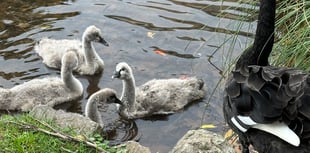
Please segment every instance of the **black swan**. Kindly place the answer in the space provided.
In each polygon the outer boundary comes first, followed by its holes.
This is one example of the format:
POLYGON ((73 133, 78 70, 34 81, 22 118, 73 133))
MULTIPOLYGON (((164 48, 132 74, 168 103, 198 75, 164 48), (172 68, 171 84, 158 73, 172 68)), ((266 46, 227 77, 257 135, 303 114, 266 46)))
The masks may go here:
POLYGON ((273 46, 275 24, 276 0, 261 0, 255 39, 253 45, 242 53, 235 66, 235 70, 233 70, 226 81, 223 109, 225 119, 228 124, 238 135, 242 146, 243 153, 249 153, 248 145, 252 144, 257 151, 261 153, 303 153, 310 152, 310 146, 309 142, 310 134, 310 80, 309 73, 292 68, 270 66, 268 59, 273 46))
POLYGON ((16 86, 10 89, 0 88, 0 109, 3 110, 28 112, 35 106, 40 104, 47 105, 52 107, 61 103, 73 101, 78 99, 82 97, 83 91, 83 87, 79 80, 74 77, 71 71, 77 66, 78 60, 76 56, 75 51, 70 50, 63 56, 62 61, 61 73, 61 77, 50 77, 39 79, 35 79, 16 86))
POLYGON ((120 62, 122 63, 117 64, 115 74, 114 72, 113 78, 117 78, 123 81, 123 89, 121 98, 120 109, 120 114, 124 117, 128 119, 140 118, 155 115, 165 114, 169 114, 174 113, 181 110, 188 104, 196 100, 204 98, 206 94, 205 88, 203 80, 194 77, 185 79, 159 79, 161 80, 154 79, 136 88, 135 81, 131 67, 125 62, 120 62))
POLYGON ((44 38, 39 41, 35 46, 35 50, 42 58, 44 63, 49 67, 59 69, 61 66, 61 59, 68 49, 69 48, 75 48, 77 56, 79 61, 78 66, 73 70, 77 73, 83 75, 91 75, 102 72, 104 68, 104 62, 97 53, 92 45, 92 42, 98 42, 108 46, 108 43, 102 38, 101 30, 96 27, 92 25, 87 28, 83 34, 82 38, 82 42, 79 40, 73 40, 65 39, 59 40, 44 38))

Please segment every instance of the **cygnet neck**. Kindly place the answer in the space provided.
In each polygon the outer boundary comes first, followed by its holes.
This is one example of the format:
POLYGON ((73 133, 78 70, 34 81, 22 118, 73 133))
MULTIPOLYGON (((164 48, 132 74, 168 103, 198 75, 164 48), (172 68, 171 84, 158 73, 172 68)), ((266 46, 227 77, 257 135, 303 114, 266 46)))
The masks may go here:
POLYGON ((83 34, 82 41, 82 46, 85 57, 86 64, 93 64, 94 58, 96 57, 91 41, 86 38, 88 34, 87 35, 87 31, 83 34))
MULTIPOLYGON (((134 110, 134 104, 136 100, 135 97, 135 91, 136 87, 135 84, 135 80, 132 73, 131 75, 130 73, 130 77, 127 78, 121 81, 123 81, 123 90, 121 98, 121 100, 126 108, 127 108, 128 112, 133 112, 134 110)), ((124 107, 122 111, 125 109, 124 107)))
POLYGON ((72 91, 77 91, 81 90, 81 86, 79 81, 73 76, 72 72, 72 68, 68 67, 70 66, 66 64, 66 63, 65 61, 62 65, 61 70, 61 77, 66 87, 72 91))
POLYGON ((92 120, 98 123, 103 127, 103 121, 100 113, 98 109, 98 104, 96 100, 96 99, 91 97, 88 102, 85 109, 85 116, 89 117, 92 120))

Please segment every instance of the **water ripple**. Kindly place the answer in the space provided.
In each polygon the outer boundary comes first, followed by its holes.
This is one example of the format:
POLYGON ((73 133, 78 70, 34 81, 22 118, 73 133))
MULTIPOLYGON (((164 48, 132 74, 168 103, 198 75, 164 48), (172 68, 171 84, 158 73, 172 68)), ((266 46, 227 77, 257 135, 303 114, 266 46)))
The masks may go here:
POLYGON ((174 29, 167 27, 158 27, 156 26, 152 23, 150 23, 143 21, 136 20, 128 17, 113 15, 105 15, 106 17, 120 21, 128 23, 134 25, 140 26, 150 30, 161 31, 173 31, 174 29))
POLYGON ((163 49, 155 46, 151 46, 150 48, 152 48, 155 52, 156 50, 161 52, 165 54, 171 55, 177 57, 190 59, 199 58, 191 54, 182 54, 176 51, 163 49))
MULTIPOLYGON (((222 33, 229 34, 233 34, 237 33, 237 31, 229 30, 224 28, 214 27, 209 26, 205 24, 192 21, 188 21, 181 19, 172 18, 159 15, 159 17, 163 18, 164 19, 178 23, 190 25, 191 26, 177 27, 162 27, 156 26, 152 23, 147 22, 143 21, 136 20, 128 17, 112 15, 105 15, 106 17, 120 21, 128 23, 134 25, 143 27, 150 30, 161 31, 166 31, 185 30, 206 30, 206 31, 222 33)), ((252 37, 255 35, 254 34, 242 31, 238 31, 238 34, 241 35, 248 37, 252 37)))
POLYGON ((140 6, 150 8, 159 10, 164 11, 165 11, 178 14, 184 14, 188 13, 191 14, 191 13, 184 11, 175 10, 162 7, 149 5, 135 4, 133 5, 140 6))
POLYGON ((250 12, 253 12, 253 8, 241 7, 240 7, 239 3, 238 6, 225 5, 221 2, 217 2, 214 4, 207 4, 201 3, 187 2, 174 0, 170 0, 176 5, 179 5, 192 8, 203 11, 208 14, 217 17, 226 18, 236 20, 244 21, 249 22, 254 22, 252 21, 256 20, 256 16, 250 16, 252 15, 248 13, 250 12), (239 14, 235 13, 225 12, 225 10, 233 10, 236 12, 240 12, 244 14, 244 15, 239 14))

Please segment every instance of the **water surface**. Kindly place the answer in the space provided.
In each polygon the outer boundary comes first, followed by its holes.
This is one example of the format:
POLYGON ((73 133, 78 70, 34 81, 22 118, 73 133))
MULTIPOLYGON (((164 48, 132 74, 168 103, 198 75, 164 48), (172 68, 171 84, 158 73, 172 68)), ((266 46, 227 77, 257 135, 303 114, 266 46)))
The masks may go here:
MULTIPOLYGON (((83 100, 71 105, 67 110, 82 113, 88 97, 94 92, 107 87, 115 89, 120 95, 122 88, 121 81, 111 79, 116 64, 123 61, 128 63, 132 66, 138 86, 154 78, 166 78, 196 76, 204 80, 208 89, 208 95, 202 100, 194 103, 186 108, 182 112, 167 116, 153 117, 135 120, 137 132, 136 140, 145 146, 150 147, 151 151, 163 153, 168 152, 189 129, 197 129, 203 124, 214 124, 218 127, 210 130, 220 133, 224 133, 225 126, 221 108, 222 94, 222 88, 216 86, 221 77, 223 67, 231 62, 226 59, 236 57, 245 46, 252 40, 256 17, 248 13, 257 9, 257 8, 245 3, 241 5, 233 0, 218 1, 214 0, 167 0, 145 1, 123 0, 74 0, 70 1, 52 0, 41 1, 37 0, 28 1, 20 0, 2 0, 0 4, 0 87, 9 88, 35 78, 40 78, 50 76, 59 76, 59 71, 47 68, 42 62, 41 58, 34 52, 34 43, 44 37, 59 39, 80 39, 85 28, 91 25, 95 25, 101 29, 105 38, 111 46, 107 47, 100 44, 94 44, 99 55, 104 59, 106 67, 103 74, 98 76, 77 76, 84 86, 83 100)), ((106 115, 108 120, 116 117, 115 107, 110 106, 106 115)), ((119 131, 110 139, 119 139, 125 132, 119 131)))

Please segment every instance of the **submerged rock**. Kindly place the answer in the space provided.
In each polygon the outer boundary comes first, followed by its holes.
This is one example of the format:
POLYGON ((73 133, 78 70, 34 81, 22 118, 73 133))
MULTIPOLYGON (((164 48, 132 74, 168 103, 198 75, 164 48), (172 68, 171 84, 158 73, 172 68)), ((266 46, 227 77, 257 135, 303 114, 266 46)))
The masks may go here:
POLYGON ((145 147, 141 145, 137 142, 133 141, 129 141, 125 143, 127 152, 125 153, 151 153, 150 149, 147 147, 145 147))
POLYGON ((234 153, 234 151, 232 147, 225 141, 224 137, 218 134, 202 129, 199 129, 197 130, 191 130, 189 131, 181 138, 173 149, 173 150, 168 153, 234 153))
POLYGON ((48 106, 40 105, 35 107, 34 107, 30 113, 33 117, 38 119, 41 120, 52 120, 62 128, 71 128, 78 132, 82 134, 89 135, 93 134, 93 133, 102 131, 102 127, 97 123, 82 115, 77 113, 66 112, 62 110, 56 110, 48 106))

